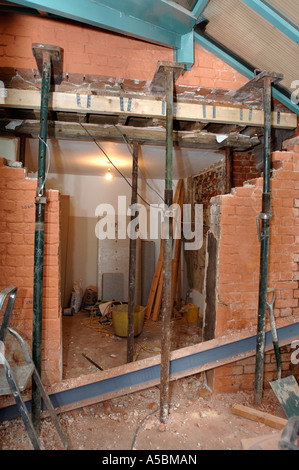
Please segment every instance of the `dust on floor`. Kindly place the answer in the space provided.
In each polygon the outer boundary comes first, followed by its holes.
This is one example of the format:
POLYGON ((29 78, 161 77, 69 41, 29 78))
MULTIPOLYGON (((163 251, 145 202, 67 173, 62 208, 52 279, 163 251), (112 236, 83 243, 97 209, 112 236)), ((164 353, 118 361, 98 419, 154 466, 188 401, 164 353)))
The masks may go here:
MULTIPOLYGON (((113 326, 110 324, 100 323, 102 319, 83 310, 74 315, 63 317, 63 379, 73 378, 92 373, 97 370, 96 364, 105 370, 118 366, 126 364, 127 360, 127 338, 119 337, 114 334, 113 326), (94 362, 96 365, 92 364, 88 359, 94 362)), ((134 339, 134 360, 139 360, 154 356, 160 353, 162 323, 159 321, 145 320, 141 334, 134 339)), ((171 320, 171 349, 173 350, 196 344, 202 341, 202 333, 201 322, 188 324, 183 318, 179 317, 171 320)))
MULTIPOLYGON (((201 377, 196 375, 170 383, 171 396, 168 421, 166 425, 161 424, 159 417, 160 392, 158 387, 154 387, 127 395, 58 415, 73 450, 101 450, 105 451, 134 450, 152 451, 171 450, 199 451, 204 450, 242 450, 242 440, 270 434, 277 434, 277 430, 263 424, 232 414, 232 404, 241 404, 253 407, 253 394, 242 392, 234 394, 212 395, 202 387, 201 377)), ((0 450, 28 450, 32 448, 21 419, 11 421, 6 421, 0 424, 0 450)), ((60 442, 50 418, 42 419, 40 438, 42 450, 62 449, 60 442)), ((263 404, 257 409, 282 417, 286 417, 271 389, 264 392, 263 404)))

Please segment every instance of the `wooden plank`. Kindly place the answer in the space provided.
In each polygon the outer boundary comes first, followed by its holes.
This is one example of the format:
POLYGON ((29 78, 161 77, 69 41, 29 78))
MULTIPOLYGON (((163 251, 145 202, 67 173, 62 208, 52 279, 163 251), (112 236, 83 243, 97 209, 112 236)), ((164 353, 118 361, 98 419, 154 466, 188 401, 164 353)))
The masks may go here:
POLYGON ((160 273, 160 274, 157 291, 156 295, 154 308, 153 310, 152 319, 153 321, 157 321, 158 320, 161 308, 162 301, 163 283, 163 268, 160 273))
POLYGON ((178 271, 176 288, 175 293, 175 306, 178 310, 181 306, 181 258, 183 257, 179 256, 178 271))
MULTIPOLYGON (((157 320, 161 305, 162 284, 161 286, 160 281, 161 276, 162 278, 163 260, 163 250, 164 242, 162 238, 161 240, 159 257, 158 259, 154 276, 146 308, 145 314, 145 318, 150 318, 154 303, 155 299, 157 300, 158 304, 154 308, 154 315, 157 320), (157 292, 159 287, 159 293, 157 292)), ((183 183, 182 179, 178 181, 173 201, 175 205, 178 202, 181 189, 183 183)))
MULTIPOLYGON (((171 303, 171 312, 173 311, 174 301, 176 291, 177 287, 178 273, 178 268, 180 259, 181 251, 181 238, 177 238, 176 240, 175 238, 175 244, 174 257, 172 261, 172 282, 171 303)), ((185 194, 185 192, 184 188, 181 189, 179 207, 180 207, 181 219, 182 221, 183 211, 183 206, 185 194)), ((178 228, 181 229, 181 227, 178 228)))
POLYGON ((160 277, 162 271, 163 257, 163 239, 161 239, 160 250, 159 256, 156 267, 155 272, 153 279, 152 284, 147 303, 145 313, 145 318, 150 318, 153 306, 160 277))
POLYGON ((238 404, 232 405, 232 413, 264 424, 277 429, 283 429, 287 423, 287 419, 281 418, 246 406, 238 404))
MULTIPOLYGON (((158 319, 161 307, 162 298, 163 282, 163 271, 162 269, 161 276, 159 283, 158 290, 153 315, 153 321, 159 320, 158 319)), ((182 179, 178 181, 175 193, 173 200, 173 205, 177 204, 179 203, 181 199, 183 181, 182 179)), ((174 224, 173 220, 172 222, 172 226, 174 224)), ((172 286, 173 284, 173 278, 172 280, 172 286)))
MULTIPOLYGON (((49 110, 58 111, 63 111, 94 114, 122 114, 130 116, 145 116, 158 118, 165 117, 166 110, 164 101, 160 99, 136 98, 130 98, 123 96, 109 96, 58 92, 54 92, 50 95, 49 106, 49 110)), ((264 124, 264 110, 241 107, 226 106, 207 103, 193 103, 177 102, 175 108, 174 117, 179 120, 210 122, 216 122, 228 124, 239 124, 243 126, 258 126, 262 127, 264 124)), ((40 109, 40 92, 36 90, 22 90, 9 88, 7 97, 1 107, 5 108, 40 109)), ((293 113, 278 112, 274 111, 272 115, 271 123, 272 127, 296 129, 297 125, 297 116, 293 113)))
MULTIPOLYGON (((90 141, 90 136, 97 140, 113 142, 124 142, 120 132, 129 142, 137 141, 143 144, 165 146, 166 140, 166 132, 165 128, 159 127, 136 127, 117 124, 117 128, 113 125, 84 123, 84 127, 77 122, 72 122, 52 121, 48 120, 48 137, 63 140, 83 140, 90 141)), ((173 139, 174 145, 178 145, 185 148, 204 148, 221 149, 229 147, 239 150, 246 150, 260 144, 260 140, 255 137, 244 136, 240 134, 229 136, 225 139, 218 139, 218 135, 214 133, 187 131, 173 131, 173 139)), ((27 120, 15 120, 6 118, 0 120, 0 130, 6 135, 20 135, 20 134, 38 138, 39 132, 39 121, 27 120), (12 120, 15 124, 12 129, 6 127, 12 120)), ((87 115, 81 114, 82 117, 87 115)), ((125 120, 128 117, 124 116, 125 120)))

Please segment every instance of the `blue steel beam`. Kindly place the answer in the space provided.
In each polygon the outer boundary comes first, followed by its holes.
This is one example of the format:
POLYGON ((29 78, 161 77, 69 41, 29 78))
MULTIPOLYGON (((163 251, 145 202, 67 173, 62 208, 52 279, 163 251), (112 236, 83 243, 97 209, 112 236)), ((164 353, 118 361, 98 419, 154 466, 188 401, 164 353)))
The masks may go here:
MULTIPOLYGON (((129 17, 138 18, 146 23, 150 23, 167 30, 181 34, 185 34, 192 29, 196 21, 196 19, 191 12, 179 5, 167 0, 144 0, 140 1, 132 0, 101 0, 99 3, 111 9, 111 8, 122 13, 129 17)), ((90 0, 84 0, 87 5, 90 0)))
MULTIPOLYGON (((179 21, 173 22, 177 25, 177 30, 170 30, 136 17, 126 14, 122 11, 104 5, 103 2, 99 3, 89 0, 36 0, 15 0, 14 3, 62 17, 88 24, 97 27, 140 39, 147 40, 153 43, 160 44, 177 49, 181 48, 181 35, 188 32, 188 27, 179 21)), ((190 25, 189 30, 196 21, 194 17, 190 25)), ((156 0, 160 3, 162 0, 156 0)))
POLYGON ((299 44, 299 31, 298 27, 289 21, 278 11, 271 6, 267 1, 261 0, 242 0, 245 4, 261 16, 297 44, 299 44))
MULTIPOLYGON (((167 0, 144 0, 140 3, 133 0, 102 0, 98 3, 92 0, 49 0, 17 0, 13 3, 50 13, 54 15, 78 21, 108 30, 154 43, 174 48, 174 57, 179 57, 178 61, 185 63, 186 69, 190 69, 194 62, 194 48, 193 31, 197 18, 189 11, 181 6, 167 0)), ((206 4, 206 0, 200 0, 196 11, 200 11, 206 4)))
POLYGON ((189 71, 194 63, 194 31, 190 31, 192 32, 186 34, 181 37, 181 46, 179 49, 175 49, 174 52, 174 61, 178 62, 186 64, 185 65, 185 69, 189 71))
MULTIPOLYGON (((199 34, 195 33, 194 37, 196 42, 229 65, 250 80, 254 78, 254 67, 246 63, 236 56, 231 52, 226 49, 221 45, 203 33, 199 34)), ((291 96, 285 90, 281 88, 277 85, 272 85, 272 94, 274 98, 275 98, 293 112, 299 115, 299 105, 294 101, 292 101, 291 96)))
MULTIPOLYGON (((50 395, 51 402, 55 408, 59 409, 86 400, 95 398, 99 401, 105 399, 105 395, 114 394, 118 396, 124 395, 130 392, 131 387, 147 388, 160 382, 160 363, 143 365, 142 368, 125 372, 116 376, 106 378, 99 381, 58 392, 50 395)), ((216 367, 217 362, 224 361, 226 363, 235 362, 236 358, 243 354, 250 353, 255 354, 256 340, 256 334, 246 338, 216 346, 175 358, 170 360, 170 379, 174 379, 186 375, 193 375, 199 370, 207 370, 216 367)), ((279 342, 287 342, 289 345, 293 340, 298 340, 299 334, 299 322, 276 329, 279 342)), ((8 420, 17 418, 18 412, 16 405, 11 405, 0 409, 0 421, 8 420)), ((267 332, 265 338, 265 347, 271 347, 272 343, 272 337, 271 332, 267 332)), ((30 413, 31 407, 31 401, 27 401, 26 406, 30 413)))
POLYGON ((198 0, 194 7, 192 11, 192 14, 197 18, 202 14, 207 5, 209 1, 210 0, 198 0))

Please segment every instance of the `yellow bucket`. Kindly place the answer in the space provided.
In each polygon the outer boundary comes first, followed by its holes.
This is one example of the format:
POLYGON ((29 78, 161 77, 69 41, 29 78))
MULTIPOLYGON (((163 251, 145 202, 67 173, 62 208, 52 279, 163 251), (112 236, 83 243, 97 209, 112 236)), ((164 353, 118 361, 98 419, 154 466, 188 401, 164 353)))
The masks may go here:
MULTIPOLYGON (((122 337, 127 337, 128 333, 128 304, 117 305, 112 307, 111 312, 112 310, 112 322, 115 335, 122 337)), ((143 328, 145 307, 135 305, 134 326, 134 336, 138 336, 141 332, 143 328)))
POLYGON ((185 315, 184 316, 185 320, 189 323, 194 323, 198 321, 199 319, 199 307, 196 306, 190 303, 184 307, 185 311, 185 315))

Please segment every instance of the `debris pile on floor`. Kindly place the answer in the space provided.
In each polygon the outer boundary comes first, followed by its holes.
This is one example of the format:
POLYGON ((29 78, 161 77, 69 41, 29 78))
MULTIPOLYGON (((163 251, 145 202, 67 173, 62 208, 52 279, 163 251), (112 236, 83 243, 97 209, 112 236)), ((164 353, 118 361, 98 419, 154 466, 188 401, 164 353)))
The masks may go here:
MULTIPOLYGON (((150 450, 242 450, 243 441, 268 435, 277 435, 278 430, 260 422, 247 419, 232 412, 232 404, 253 407, 253 394, 242 392, 235 394, 211 395, 207 390, 202 388, 199 376, 193 376, 171 383, 171 401, 168 421, 166 425, 162 425, 159 418, 160 388, 155 387, 68 412, 59 415, 60 421, 74 450, 150 450)), ((21 419, 6 421, 0 424, 1 450, 30 450, 31 446, 21 419)), ((43 419, 40 436, 42 448, 48 450, 60 449, 60 443, 50 419, 43 419)), ((271 389, 264 392, 263 405, 258 409, 276 416, 285 417, 283 412, 271 389)))

